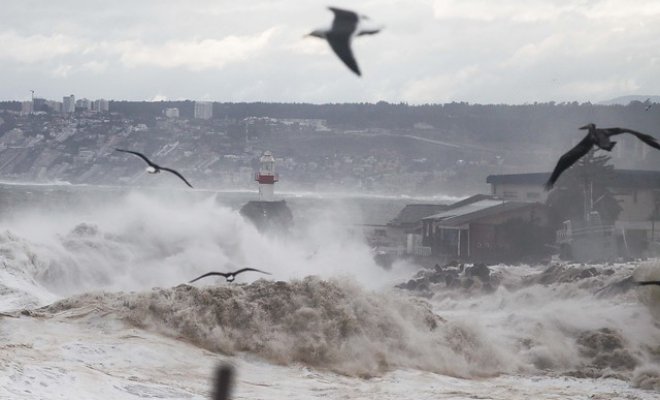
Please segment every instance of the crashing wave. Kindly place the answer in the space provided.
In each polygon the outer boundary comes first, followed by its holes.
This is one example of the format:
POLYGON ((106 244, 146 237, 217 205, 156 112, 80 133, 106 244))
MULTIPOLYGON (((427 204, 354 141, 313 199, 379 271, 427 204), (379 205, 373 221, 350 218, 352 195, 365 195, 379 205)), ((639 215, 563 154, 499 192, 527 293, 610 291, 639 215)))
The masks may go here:
POLYGON ((450 266, 420 273, 413 281, 420 289, 374 293, 361 288, 358 283, 374 289, 394 277, 392 271, 386 272, 374 264, 367 245, 342 229, 352 221, 348 216, 339 224, 337 213, 315 214, 308 227, 287 239, 263 236, 234 211, 210 201, 160 200, 142 195, 129 195, 111 206, 96 206, 88 215, 37 212, 12 221, 0 235, 0 311, 37 307, 71 295, 36 314, 58 318, 57 311, 95 318, 118 318, 136 327, 180 338, 210 350, 229 354, 246 352, 280 364, 299 363, 352 375, 371 376, 394 369, 413 368, 461 377, 477 377, 501 374, 541 374, 623 378, 642 388, 657 385, 657 375, 652 367, 658 363, 660 287, 637 287, 630 278, 657 278, 657 261, 648 262, 649 272, 634 263, 608 265, 508 266, 450 266), (258 281, 252 284, 198 288, 180 284, 202 273, 225 267, 229 262, 263 268, 285 282, 258 281), (428 302, 409 294, 428 293, 428 302), (329 279, 300 277, 317 274, 329 279), (155 286, 169 289, 148 290, 155 286))
POLYGON ((248 285, 225 285, 200 289, 187 285, 135 294, 87 294, 60 301, 42 310, 51 315, 65 310, 88 309, 92 304, 102 313, 110 313, 135 326, 182 338, 204 348, 222 353, 249 352, 279 364, 301 363, 350 375, 371 376, 399 368, 415 368, 455 376, 490 376, 504 370, 502 357, 496 348, 484 340, 484 336, 472 331, 460 323, 449 323, 433 313, 429 303, 392 294, 380 294, 368 292, 350 283, 308 277, 290 282, 260 280, 248 285))

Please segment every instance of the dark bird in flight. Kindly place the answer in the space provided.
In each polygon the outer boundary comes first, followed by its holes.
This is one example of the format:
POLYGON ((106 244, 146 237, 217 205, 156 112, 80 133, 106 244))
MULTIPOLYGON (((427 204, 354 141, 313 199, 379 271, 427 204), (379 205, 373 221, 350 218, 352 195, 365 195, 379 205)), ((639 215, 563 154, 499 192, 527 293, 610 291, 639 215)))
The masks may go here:
POLYGON ((660 287, 660 281, 637 281, 636 283, 641 286, 650 285, 659 285, 660 287))
POLYGON ((635 136, 642 141, 650 146, 660 150, 660 144, 654 137, 630 129, 614 127, 612 128, 596 128, 595 124, 591 123, 579 128, 582 130, 588 130, 587 134, 577 145, 560 157, 555 168, 545 186, 546 191, 552 189, 556 181, 563 172, 592 149, 594 145, 601 149, 609 151, 615 146, 616 142, 610 140, 610 136, 618 135, 624 133, 629 133, 635 136))
POLYGON ((194 188, 180 173, 175 170, 168 168, 162 167, 156 164, 151 161, 144 155, 138 152, 126 150, 115 148, 116 151, 133 154, 141 158, 148 164, 147 171, 148 173, 153 174, 160 173, 161 170, 169 172, 175 175, 185 182, 190 188, 194 188))
POLYGON ((252 268, 245 268, 232 272, 222 273, 224 272, 209 272, 198 277, 188 282, 192 283, 202 278, 209 276, 221 276, 225 277, 227 282, 232 282, 235 280, 235 276, 243 272, 250 271, 260 272, 261 273, 271 275, 270 273, 256 269, 252 268))
POLYGON ((352 51, 351 47, 351 43, 354 36, 371 35, 378 33, 382 29, 359 29, 359 23, 361 19, 369 19, 365 16, 360 16, 355 12, 332 7, 328 7, 334 14, 334 19, 331 28, 327 29, 317 29, 307 35, 310 36, 326 39, 332 49, 339 58, 343 61, 346 66, 360 77, 361 73, 352 51))

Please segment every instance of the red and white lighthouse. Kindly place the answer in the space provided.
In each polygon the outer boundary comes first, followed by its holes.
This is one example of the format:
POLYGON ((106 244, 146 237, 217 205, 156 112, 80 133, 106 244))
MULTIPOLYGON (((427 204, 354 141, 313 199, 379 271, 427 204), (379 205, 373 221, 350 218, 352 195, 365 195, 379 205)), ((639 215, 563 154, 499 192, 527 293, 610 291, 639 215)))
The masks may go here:
POLYGON ((259 230, 277 232, 281 233, 289 230, 293 224, 293 216, 291 211, 288 207, 285 200, 281 199, 276 201, 274 197, 274 184, 279 180, 277 175, 274 170, 275 159, 270 151, 265 151, 260 158, 260 166, 258 172, 255 173, 255 179, 259 185, 259 200, 250 201, 241 208, 240 213, 254 224, 259 230))
POLYGON ((255 174, 255 179, 259 184, 260 201, 274 201, 274 183, 278 181, 278 177, 274 170, 275 159, 270 151, 265 151, 260 158, 260 170, 255 174))

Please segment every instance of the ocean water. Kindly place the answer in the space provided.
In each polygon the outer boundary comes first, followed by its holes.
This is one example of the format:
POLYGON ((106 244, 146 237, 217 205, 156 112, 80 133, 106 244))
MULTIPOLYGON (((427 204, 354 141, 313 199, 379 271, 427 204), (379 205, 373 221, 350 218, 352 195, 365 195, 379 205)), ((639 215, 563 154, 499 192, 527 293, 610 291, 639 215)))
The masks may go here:
POLYGON ((300 195, 287 199, 296 217, 296 226, 289 235, 261 234, 236 211, 252 194, 57 186, 24 186, 0 187, 0 390, 0 398, 15 399, 65 398, 69 399, 208 398, 213 366, 226 361, 237 367, 235 398, 437 399, 480 398, 507 399, 549 398, 651 399, 660 397, 660 287, 634 287, 629 279, 660 279, 660 259, 607 265, 491 266, 497 286, 449 286, 441 280, 420 292, 394 288, 414 276, 420 267, 400 260, 387 272, 373 261, 370 249, 354 224, 389 219, 408 199, 331 197, 300 195), (244 273, 230 285, 221 278, 206 278, 191 285, 185 283, 204 272, 251 266, 272 274, 244 273))

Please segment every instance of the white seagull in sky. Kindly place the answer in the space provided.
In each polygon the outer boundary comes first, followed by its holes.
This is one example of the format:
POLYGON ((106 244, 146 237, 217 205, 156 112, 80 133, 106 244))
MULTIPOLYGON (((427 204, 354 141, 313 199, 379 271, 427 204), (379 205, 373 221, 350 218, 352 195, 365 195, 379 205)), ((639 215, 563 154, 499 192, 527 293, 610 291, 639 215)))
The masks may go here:
POLYGON ((343 61, 346 66, 360 77, 361 73, 352 51, 351 47, 351 43, 354 36, 371 35, 380 32, 381 28, 375 29, 360 29, 360 20, 369 19, 365 16, 360 16, 356 13, 352 11, 331 7, 328 8, 334 13, 334 19, 332 25, 329 29, 317 29, 307 35, 310 36, 326 39, 329 44, 337 56, 343 61))
POLYGON ((175 175, 181 179, 185 184, 191 188, 193 187, 179 172, 173 169, 168 168, 160 166, 154 163, 150 160, 143 154, 135 151, 126 150, 115 148, 116 151, 132 154, 137 156, 141 158, 148 164, 147 171, 148 173, 153 174, 160 173, 161 170, 169 172, 175 175))

